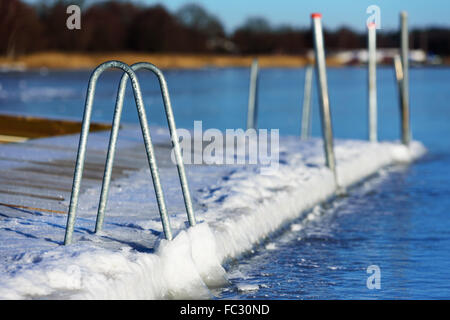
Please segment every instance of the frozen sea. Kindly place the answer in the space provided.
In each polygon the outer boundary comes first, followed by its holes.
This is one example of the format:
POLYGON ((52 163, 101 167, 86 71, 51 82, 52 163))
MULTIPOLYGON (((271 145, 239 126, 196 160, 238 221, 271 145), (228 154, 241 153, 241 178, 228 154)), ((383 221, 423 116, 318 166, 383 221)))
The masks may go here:
MULTIPOLYGON (((442 68, 413 68, 410 73, 411 117, 414 139, 422 142, 428 150, 426 156, 411 165, 395 165, 380 171, 377 175, 350 189, 347 195, 315 207, 268 237, 263 242, 235 258, 227 259, 224 265, 230 283, 213 290, 217 298, 258 299, 450 299, 450 221, 448 217, 449 199, 450 129, 449 92, 446 87, 450 79, 450 70, 442 68), (381 288, 369 290, 366 285, 369 265, 377 265, 381 272, 381 288)), ((240 68, 172 71, 165 71, 178 127, 192 128, 194 120, 203 120, 203 128, 237 128, 245 126, 249 71, 240 68)), ((34 72, 6 73, 0 74, 0 112, 62 118, 81 118, 89 71, 70 72, 41 70, 34 72)), ((298 136, 301 117, 301 105, 304 69, 262 69, 260 76, 260 107, 258 123, 261 128, 279 128, 282 136, 298 136)), ((335 137, 342 139, 366 139, 366 70, 362 68, 329 69, 328 76, 335 137)), ((381 67, 378 71, 379 134, 380 140, 396 140, 399 136, 399 123, 398 98, 392 68, 381 67)), ((102 75, 93 116, 98 122, 111 120, 119 73, 112 72, 102 75)), ((154 77, 144 72, 139 76, 148 108, 148 117, 153 125, 165 126, 165 122, 160 95, 154 77)), ((314 92, 312 136, 320 136, 317 99, 314 92)), ((137 117, 132 101, 128 98, 123 121, 137 123, 137 117)))

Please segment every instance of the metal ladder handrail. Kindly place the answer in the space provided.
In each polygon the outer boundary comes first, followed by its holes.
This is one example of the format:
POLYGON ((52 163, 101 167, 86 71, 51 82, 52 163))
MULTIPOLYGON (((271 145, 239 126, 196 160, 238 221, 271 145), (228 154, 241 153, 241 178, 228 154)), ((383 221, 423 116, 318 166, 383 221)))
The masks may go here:
MULTIPOLYGON (((136 72, 141 69, 145 69, 154 73, 157 77, 159 82, 170 133, 176 161, 177 168, 184 200, 187 215, 190 226, 194 226, 196 222, 191 199, 180 148, 173 114, 167 84, 164 76, 160 69, 151 63, 143 62, 132 64, 131 69, 136 72)), ((114 158, 115 146, 117 139, 123 103, 123 98, 125 94, 126 86, 129 77, 127 73, 124 73, 121 79, 118 94, 120 98, 117 102, 113 122, 108 150, 104 176, 102 183, 102 188, 97 216, 95 233, 101 230, 106 206, 114 158)), ((157 200, 164 213, 166 209, 164 198, 159 179, 156 162, 153 156, 153 152, 147 152, 152 156, 149 161, 154 165, 150 166, 156 170, 153 181, 157 200)), ((166 232, 166 238, 171 238, 170 229, 166 232)), ((142 131, 149 129, 146 126, 141 124, 142 131)), ((148 136, 150 139, 150 134, 143 132, 144 136, 148 136)), ((162 216, 163 220, 167 218, 167 213, 162 216)), ((164 224, 169 225, 168 219, 164 224)), ((142 118, 145 123, 145 116, 142 118)))
MULTIPOLYGON (((126 80, 131 79, 132 87, 139 118, 148 160, 156 193, 157 193, 157 200, 164 232, 166 239, 171 240, 172 236, 171 230, 157 168, 147 120, 146 117, 142 94, 137 76, 130 66, 120 61, 112 60, 100 64, 93 72, 90 78, 87 92, 83 119, 79 142, 75 169, 65 234, 64 243, 66 245, 71 243, 76 215, 80 188, 82 178, 85 159, 87 141, 91 119, 92 109, 96 86, 99 76, 105 71, 112 68, 120 69, 127 75, 126 80)), ((111 132, 109 146, 115 145, 114 137, 117 137, 118 125, 120 121, 121 112, 125 90, 117 92, 116 105, 114 119, 116 126, 113 125, 111 132)), ((109 157, 105 166, 105 173, 109 166, 112 168, 113 157, 109 157)), ((110 179, 106 181, 109 184, 110 179)))
POLYGON ((66 245, 72 243, 72 238, 78 202, 80 186, 83 173, 87 141, 89 132, 92 109, 96 86, 99 76, 106 70, 112 68, 119 69, 131 75, 133 90, 136 104, 142 106, 143 102, 139 84, 136 76, 133 70, 126 64, 122 62, 113 60, 100 64, 92 73, 89 82, 86 97, 81 131, 79 141, 71 195, 65 233, 64 244, 66 245))

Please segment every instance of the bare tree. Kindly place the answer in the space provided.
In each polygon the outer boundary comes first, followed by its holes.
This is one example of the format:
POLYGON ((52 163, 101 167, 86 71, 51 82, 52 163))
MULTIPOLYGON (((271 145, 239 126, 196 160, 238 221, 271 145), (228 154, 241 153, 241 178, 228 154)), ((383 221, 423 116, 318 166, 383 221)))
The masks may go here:
POLYGON ((182 7, 177 11, 176 16, 179 22, 184 26, 191 29, 195 30, 204 34, 209 38, 218 37, 224 37, 225 35, 224 29, 222 24, 219 19, 215 16, 209 13, 202 7, 197 4, 191 3, 192 4, 187 4, 182 7))
POLYGON ((0 52, 10 57, 14 57, 18 55, 32 51, 40 48, 39 40, 41 36, 41 24, 34 9, 28 5, 23 3, 19 0, 9 0, 7 1, 0 1, 0 52))

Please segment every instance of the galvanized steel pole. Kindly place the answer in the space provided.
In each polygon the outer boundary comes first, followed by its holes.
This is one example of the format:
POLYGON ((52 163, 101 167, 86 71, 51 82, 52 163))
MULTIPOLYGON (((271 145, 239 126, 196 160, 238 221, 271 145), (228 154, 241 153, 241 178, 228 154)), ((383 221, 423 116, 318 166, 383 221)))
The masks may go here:
MULTIPOLYGON (((398 54, 394 56, 394 66, 395 74, 397 85, 399 96, 399 103, 400 109, 399 107, 400 113, 400 119, 404 118, 403 117, 402 112, 402 107, 404 103, 403 100, 404 99, 403 92, 403 81, 404 77, 402 64, 400 54, 399 56, 398 54)), ((400 121, 403 122, 403 120, 400 121)))
POLYGON ((369 141, 373 142, 377 142, 377 98, 376 75, 376 24, 371 22, 368 26, 368 106, 369 104, 368 117, 369 119, 368 124, 369 132, 368 131, 369 141))
POLYGON ((254 59, 251 66, 250 79, 248 106, 247 125, 247 129, 256 129, 257 124, 258 102, 258 77, 259 69, 258 60, 254 59))
POLYGON ((401 124, 402 144, 409 145, 411 137, 410 126, 409 98, 409 41, 408 20, 408 16, 406 12, 401 12, 400 16, 401 24, 401 58, 403 74, 403 78, 401 86, 402 88, 401 93, 402 97, 401 112, 401 124))
MULTIPOLYGON (((395 55, 394 58, 394 66, 396 78, 399 90, 401 90, 401 82, 403 79, 403 73, 401 59, 399 55, 395 55)), ((401 94, 400 97, 402 97, 401 94)))
POLYGON ((313 67, 310 65, 308 65, 305 70, 305 80, 304 89, 303 102, 302 111, 301 134, 301 140, 305 140, 309 138, 311 133, 311 99, 312 87, 313 67))
POLYGON ((317 81, 319 90, 322 129, 326 162, 326 166, 331 169, 335 177, 336 182, 337 184, 337 179, 335 157, 333 143, 333 137, 331 117, 331 113, 329 103, 329 99, 327 83, 326 68, 323 37, 321 19, 321 14, 315 13, 311 15, 313 30, 313 38, 315 53, 315 61, 317 77, 317 81))

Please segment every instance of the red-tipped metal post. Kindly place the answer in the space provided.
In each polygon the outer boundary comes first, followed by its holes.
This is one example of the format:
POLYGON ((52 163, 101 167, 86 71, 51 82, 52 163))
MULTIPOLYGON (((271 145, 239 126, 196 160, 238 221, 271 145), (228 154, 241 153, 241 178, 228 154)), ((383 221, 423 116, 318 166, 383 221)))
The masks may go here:
POLYGON ((403 74, 403 79, 401 85, 402 104, 401 107, 401 122, 402 144, 409 145, 411 139, 410 126, 409 96, 409 59, 408 61, 409 53, 409 42, 408 21, 408 17, 407 13, 403 11, 400 15, 401 32, 401 58, 403 74))

